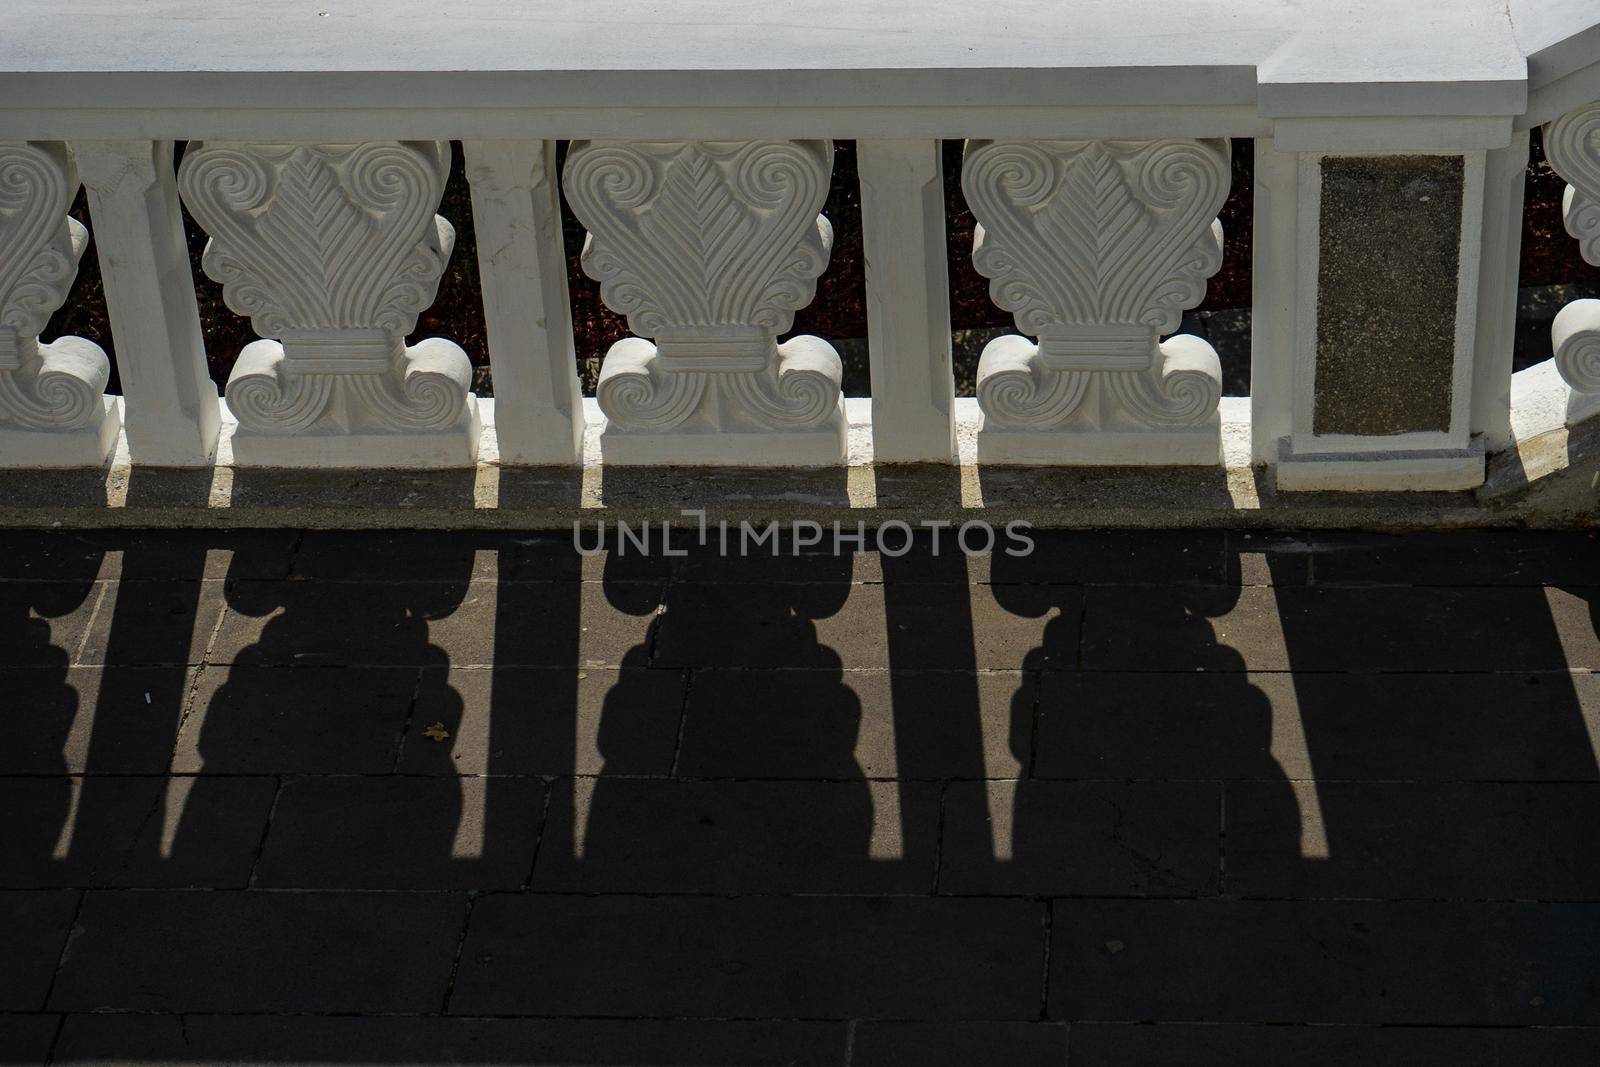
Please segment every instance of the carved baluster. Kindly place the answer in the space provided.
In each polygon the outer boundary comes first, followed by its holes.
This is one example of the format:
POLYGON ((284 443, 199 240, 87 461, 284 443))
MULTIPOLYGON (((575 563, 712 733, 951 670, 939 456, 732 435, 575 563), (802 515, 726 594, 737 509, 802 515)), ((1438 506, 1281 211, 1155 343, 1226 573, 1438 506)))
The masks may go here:
POLYGON ((1209 343, 1189 334, 1159 340, 1178 327, 1183 311, 1201 302, 1207 279, 1222 262, 1222 231, 1216 216, 1227 196, 1231 172, 1226 140, 1145 141, 968 141, 963 169, 962 188, 978 222, 972 261, 991 282, 991 297, 1030 338, 1011 334, 990 342, 980 357, 977 393, 984 420, 979 439, 979 457, 1002 462, 1209 464, 1220 460, 1220 364, 1209 343))
MULTIPOLYGON (((1553 169, 1569 183, 1562 203, 1565 229, 1578 240, 1580 253, 1586 261, 1600 267, 1600 102, 1568 113, 1544 128, 1544 149, 1553 169)), ((1552 323, 1552 344, 1557 370, 1575 395, 1569 400, 1568 422, 1576 422, 1600 409, 1600 319, 1600 299, 1578 299, 1563 307, 1552 323)))
POLYGON ((67 215, 80 183, 64 145, 53 142, 0 142, 0 465, 37 467, 94 466, 103 462, 114 446, 120 423, 117 407, 104 396, 110 365, 101 347, 80 337, 65 336, 48 345, 39 343, 39 335, 68 294, 90 236, 84 226, 67 215))
POLYGON ((811 301, 831 248, 831 227, 818 212, 827 197, 832 161, 831 141, 573 142, 564 168, 564 189, 575 214, 589 231, 582 257, 585 273, 602 283, 601 296, 609 307, 626 315, 636 335, 614 344, 603 359, 597 400, 609 421, 601 441, 609 463, 832 464, 844 456, 845 423, 840 395, 842 367, 835 349, 817 337, 799 336, 779 345, 775 338, 790 328, 794 312, 811 301))
POLYGON ((451 341, 432 337, 408 348, 404 339, 434 297, 454 242, 454 229, 434 213, 443 195, 450 157, 447 142, 378 142, 336 144, 191 142, 178 172, 183 201, 210 235, 202 265, 209 276, 223 284, 225 301, 264 338, 243 348, 226 387, 226 400, 240 427, 234 436, 235 461, 244 466, 470 466, 477 454, 479 419, 467 355, 451 341))

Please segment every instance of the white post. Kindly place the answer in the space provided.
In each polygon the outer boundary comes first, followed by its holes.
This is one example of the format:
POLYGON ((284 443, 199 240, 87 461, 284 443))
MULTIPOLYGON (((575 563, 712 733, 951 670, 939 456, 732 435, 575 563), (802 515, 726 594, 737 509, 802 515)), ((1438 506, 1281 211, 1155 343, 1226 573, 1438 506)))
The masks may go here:
POLYGON ((1472 432, 1482 434, 1485 450, 1492 452, 1507 448, 1511 442, 1510 395, 1516 328, 1520 246, 1524 209, 1525 177, 1529 153, 1529 131, 1514 132, 1510 146, 1486 152, 1483 224, 1479 273, 1473 391, 1472 432))
POLYGON ((1480 256, 1483 251, 1486 155, 1484 150, 1398 152, 1283 150, 1257 154, 1258 191, 1270 182, 1268 197, 1256 203, 1257 233, 1268 237, 1257 246, 1252 393, 1266 393, 1254 407, 1255 414, 1269 413, 1254 430, 1257 457, 1274 465, 1278 490, 1465 490, 1483 483, 1484 443, 1474 427, 1480 256), (1280 238, 1292 217, 1293 256, 1280 238), (1294 160, 1293 200, 1288 196, 1288 159, 1294 160))
POLYGON ((561 226, 554 141, 466 141, 463 145, 472 198, 479 268, 493 375, 496 426, 500 459, 505 463, 574 465, 582 461, 584 422, 574 348, 561 226))
POLYGON ((875 461, 881 462, 951 461, 955 452, 952 363, 944 198, 940 141, 939 140, 861 140, 857 144, 862 205, 875 461))
POLYGON ((207 466, 213 461, 220 422, 217 388, 209 376, 177 192, 171 141, 75 142, 72 147, 88 195, 124 399, 124 420, 132 459, 143 464, 179 467, 207 466))
POLYGON ((1271 138, 1257 138, 1254 145, 1253 240, 1251 363, 1252 462, 1276 464, 1280 439, 1287 438, 1292 428, 1296 326, 1295 316, 1298 203, 1298 154, 1277 150, 1271 138))

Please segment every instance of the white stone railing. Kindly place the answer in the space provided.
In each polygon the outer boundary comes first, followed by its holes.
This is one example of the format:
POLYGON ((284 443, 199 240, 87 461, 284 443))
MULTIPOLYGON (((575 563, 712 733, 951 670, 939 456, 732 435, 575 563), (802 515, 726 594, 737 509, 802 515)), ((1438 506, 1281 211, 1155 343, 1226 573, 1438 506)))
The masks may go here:
MULTIPOLYGON (((682 23, 641 0, 596 9, 556 3, 509 14, 504 4, 261 0, 246 15, 197 0, 134 9, 87 0, 18 0, 0 58, 0 286, 0 467, 99 466, 122 447, 132 465, 204 467, 220 460, 242 467, 466 467, 489 454, 501 465, 612 464, 835 466, 858 460, 863 428, 877 463, 1267 466, 1281 489, 1471 489, 1517 434, 1511 356, 1527 131, 1542 124, 1550 161, 1570 183, 1566 224, 1590 262, 1600 263, 1600 14, 1567 1, 1424 0, 1398 11, 1375 0, 1308 14, 1286 0, 1211 5, 1140 0, 1053 15, 1030 3, 808 3, 803 26, 770 3, 708 2, 682 23), (832 137, 858 143, 872 379, 869 419, 841 399, 841 358, 825 338, 785 335, 829 264, 832 137), (1231 189, 1230 138, 1255 140, 1252 396, 1224 402, 1218 356, 1202 338, 1173 333, 1223 261, 1219 212, 1231 189), (473 396, 467 355, 447 338, 405 343, 445 273, 455 231, 438 213, 455 139, 465 150, 495 394, 492 405, 473 396), (941 138, 967 139, 959 186, 979 225, 971 258, 1018 329, 984 348, 974 400, 953 396, 941 138), (634 334, 606 352, 595 401, 579 396, 560 227, 561 195, 588 233, 581 264, 634 334), (107 398, 108 358, 87 340, 38 338, 67 293, 89 235, 67 212, 81 181, 87 191, 123 390, 107 398), (179 203, 210 236, 202 267, 261 338, 242 350, 220 398, 208 376, 179 203), (559 175, 555 142, 571 141, 559 175)), ((1569 424, 1600 410, 1600 300, 1578 300, 1556 318, 1552 342, 1569 424)))

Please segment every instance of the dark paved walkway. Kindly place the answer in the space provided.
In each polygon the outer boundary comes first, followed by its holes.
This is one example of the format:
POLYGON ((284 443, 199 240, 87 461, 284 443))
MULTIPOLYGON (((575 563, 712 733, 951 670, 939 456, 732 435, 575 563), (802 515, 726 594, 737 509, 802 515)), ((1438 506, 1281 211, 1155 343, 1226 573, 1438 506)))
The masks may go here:
POLYGON ((565 537, 286 534, 0 534, 0 1059, 13 1062, 977 1065, 1268 1064, 1593 1064, 1600 1061, 1600 715, 1600 544, 1582 535, 1043 534, 1034 557, 577 558, 565 537))

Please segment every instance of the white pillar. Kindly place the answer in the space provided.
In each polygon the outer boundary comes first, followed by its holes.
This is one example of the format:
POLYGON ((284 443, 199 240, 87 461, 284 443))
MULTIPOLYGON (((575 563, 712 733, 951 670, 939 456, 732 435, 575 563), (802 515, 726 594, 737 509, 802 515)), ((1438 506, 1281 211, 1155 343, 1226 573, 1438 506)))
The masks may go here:
POLYGON ((1516 331, 1520 252, 1529 146, 1529 130, 1514 132, 1509 146, 1486 152, 1483 222, 1479 268, 1472 407, 1472 432, 1482 435, 1485 450, 1492 452, 1507 448, 1511 442, 1510 395, 1516 331))
POLYGON ((0 141, 0 466, 43 467, 98 466, 115 446, 119 422, 114 402, 104 396, 110 365, 100 346, 80 337, 66 336, 42 345, 38 336, 68 294, 89 239, 87 228, 67 215, 79 184, 65 145, 59 142, 0 141))
POLYGON ((131 457, 136 463, 178 467, 207 466, 214 458, 220 419, 217 388, 209 376, 177 192, 171 141, 121 141, 117 142, 75 142, 72 147, 88 195, 124 399, 124 418, 131 457))
POLYGON ((506 463, 571 465, 581 463, 584 429, 581 395, 575 360, 553 141, 467 141, 463 144, 472 197, 479 269, 493 376, 495 418, 500 460, 506 463))
POLYGON ((1276 464, 1281 440, 1289 435, 1292 428, 1296 344, 1295 279, 1298 231, 1298 154, 1278 151, 1271 137, 1254 140, 1252 312, 1251 316, 1251 403, 1252 463, 1276 464))
POLYGON ((1362 150, 1259 152, 1255 296, 1252 393, 1256 458, 1274 466, 1278 490, 1465 490, 1482 484, 1485 442, 1475 429, 1480 281, 1479 267, 1484 248, 1486 152, 1481 150, 1394 152, 1362 150))
POLYGON ((882 462, 951 461, 955 453, 952 362, 944 191, 939 140, 862 140, 857 142, 863 225, 875 461, 882 462))

